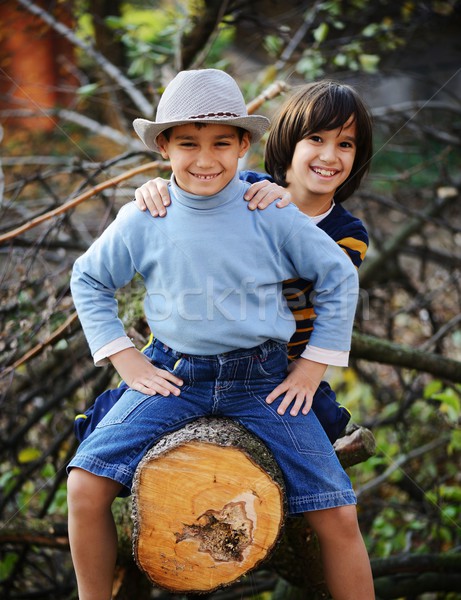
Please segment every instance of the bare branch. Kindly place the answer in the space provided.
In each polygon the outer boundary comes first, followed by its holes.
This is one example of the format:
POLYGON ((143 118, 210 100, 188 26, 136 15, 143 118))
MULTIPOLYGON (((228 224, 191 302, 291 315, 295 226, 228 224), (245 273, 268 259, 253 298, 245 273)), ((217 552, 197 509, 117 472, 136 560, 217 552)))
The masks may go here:
POLYGON ((144 116, 149 117, 153 116, 153 106, 146 98, 124 74, 101 54, 90 45, 85 43, 81 40, 64 24, 58 21, 47 11, 29 0, 18 0, 18 2, 27 10, 41 19, 71 43, 81 49, 97 63, 109 77, 115 81, 124 90, 144 116))
POLYGON ((403 454, 396 458, 388 468, 380 475, 362 486, 356 490, 356 494, 357 498, 381 485, 388 480, 393 473, 401 468, 402 466, 415 458, 432 451, 441 446, 447 443, 449 439, 448 435, 442 436, 441 436, 436 439, 406 454, 403 454))
POLYGON ((4 234, 0 235, 0 244, 4 243, 52 218, 64 213, 68 211, 84 201, 92 197, 106 189, 117 185, 121 182, 137 175, 150 169, 165 168, 169 168, 169 163, 162 161, 154 161, 132 169, 120 175, 110 179, 94 187, 89 190, 55 209, 37 217, 24 225, 4 234))
POLYGON ((446 358, 440 355, 426 352, 368 335, 354 332, 352 342, 351 356, 357 359, 364 359, 368 361, 381 363, 430 373, 435 376, 444 379, 457 383, 461 383, 461 362, 446 358))
POLYGON ((459 194, 455 188, 450 188, 449 193, 444 190, 439 190, 439 195, 422 214, 411 219, 398 230, 393 237, 388 240, 377 256, 367 259, 360 271, 360 279, 361 285, 366 287, 371 281, 375 274, 381 272, 384 265, 390 262, 392 258, 398 253, 403 243, 413 234, 421 230, 424 225, 427 218, 437 215, 448 205, 458 198, 459 194))

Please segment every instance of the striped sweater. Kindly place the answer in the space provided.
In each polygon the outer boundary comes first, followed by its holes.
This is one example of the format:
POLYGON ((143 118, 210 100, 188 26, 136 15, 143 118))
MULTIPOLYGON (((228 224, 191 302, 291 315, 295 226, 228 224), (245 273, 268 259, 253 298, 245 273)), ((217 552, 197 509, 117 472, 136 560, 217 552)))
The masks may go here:
MULTIPOLYGON (((368 234, 361 220, 355 217, 340 204, 335 204, 332 210, 317 225, 335 241, 351 259, 357 269, 361 265, 368 247, 368 234)), ((284 282, 283 290, 286 301, 296 320, 296 330, 288 345, 289 358, 293 360, 298 358, 308 343, 314 327, 314 322, 316 317, 310 297, 313 283, 302 279, 292 279, 284 282)), ((269 176, 249 171, 241 171, 240 178, 250 183, 266 179, 272 180, 269 176)))

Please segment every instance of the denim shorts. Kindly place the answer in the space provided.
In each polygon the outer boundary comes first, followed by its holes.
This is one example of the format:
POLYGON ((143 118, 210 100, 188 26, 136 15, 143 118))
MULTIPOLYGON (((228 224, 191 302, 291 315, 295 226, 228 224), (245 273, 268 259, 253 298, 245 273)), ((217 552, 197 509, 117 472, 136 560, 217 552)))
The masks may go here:
POLYGON ((172 372, 184 382, 179 396, 147 395, 128 389, 81 444, 67 469, 78 467, 97 475, 113 479, 124 486, 124 495, 129 494, 136 468, 146 452, 163 436, 203 416, 224 417, 232 418, 264 442, 278 463, 284 477, 289 514, 293 514, 355 504, 356 498, 349 478, 340 464, 330 441, 312 410, 306 415, 291 416, 288 411, 283 416, 275 412, 282 396, 270 405, 264 400, 274 388, 285 379, 287 372, 287 353, 285 345, 270 340, 257 347, 208 356, 184 355, 168 347, 159 340, 154 340, 151 359, 155 366, 172 372))

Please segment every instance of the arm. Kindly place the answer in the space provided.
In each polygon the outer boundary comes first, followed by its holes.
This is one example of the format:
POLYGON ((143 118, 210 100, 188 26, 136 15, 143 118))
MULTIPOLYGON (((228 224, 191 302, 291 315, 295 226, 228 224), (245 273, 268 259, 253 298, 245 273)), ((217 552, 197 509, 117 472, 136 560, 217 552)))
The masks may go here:
MULTIPOLYGON (((115 297, 116 291, 132 280, 138 268, 135 247, 124 234, 131 230, 140 231, 140 243, 143 235, 143 221, 146 217, 132 208, 127 211, 125 206, 117 218, 80 258, 76 262, 73 269, 71 283, 72 296, 86 337, 94 358, 105 347, 111 348, 111 343, 117 340, 126 338, 124 327, 118 315, 117 301, 115 297)), ((108 357, 122 378, 132 388, 147 394, 159 393, 166 396, 171 393, 178 394, 177 386, 182 384, 181 380, 168 372, 157 368, 140 352, 129 343, 130 347, 126 347, 120 351, 115 349, 102 356, 108 357)))
MULTIPOLYGON (((284 397, 277 409, 281 415, 291 406, 290 414, 296 416, 301 410, 304 415, 310 410, 314 395, 329 363, 345 366, 347 360, 358 286, 355 269, 331 238, 323 233, 315 236, 313 230, 311 234, 317 241, 311 240, 309 255, 305 255, 305 263, 310 262, 321 269, 314 268, 308 278, 303 268, 302 259, 295 263, 299 275, 312 280, 317 295, 316 310, 318 317, 315 322, 317 329, 323 329, 330 320, 337 329, 339 344, 336 345, 327 328, 320 335, 314 336, 317 346, 308 346, 301 357, 291 363, 287 378, 265 399, 269 404, 284 393, 284 397), (321 267, 323 258, 316 250, 326 254, 326 259, 323 268, 321 267), (345 327, 346 337, 339 332, 345 327), (334 280, 329 276, 334 273, 334 280)), ((298 245, 290 248, 296 258, 297 250, 308 247, 305 241, 297 240, 298 245)), ((293 240, 298 236, 292 234, 293 240)))
MULTIPOLYGON (((147 182, 135 190, 135 202, 137 207, 142 211, 148 210, 155 217, 162 217, 166 215, 167 211, 166 207, 170 205, 170 197, 168 187, 168 180, 158 177, 147 182)), ((277 207, 282 208, 288 205, 291 201, 291 194, 284 188, 266 179, 260 179, 252 184, 243 198, 248 201, 248 207, 250 210, 259 209, 263 209, 270 205, 274 201, 278 200, 277 207)))

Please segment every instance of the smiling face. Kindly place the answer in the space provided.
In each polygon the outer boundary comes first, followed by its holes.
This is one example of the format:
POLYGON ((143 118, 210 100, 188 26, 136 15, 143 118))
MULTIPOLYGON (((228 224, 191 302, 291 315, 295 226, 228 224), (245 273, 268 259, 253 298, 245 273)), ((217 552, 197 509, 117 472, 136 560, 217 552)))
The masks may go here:
POLYGON ((330 207, 336 190, 341 186, 350 175, 356 154, 356 126, 355 121, 352 116, 341 128, 313 132, 296 144, 291 164, 287 170, 286 176, 287 186, 295 202, 301 210, 312 216, 326 212, 330 207))
POLYGON ((210 196, 219 192, 233 179, 238 167, 238 159, 243 157, 249 148, 250 142, 249 134, 245 131, 241 137, 238 130, 234 125, 208 124, 189 124, 172 127, 167 138, 164 134, 160 134, 157 139, 163 158, 170 160, 173 172, 178 186, 185 191, 200 196, 210 196))

